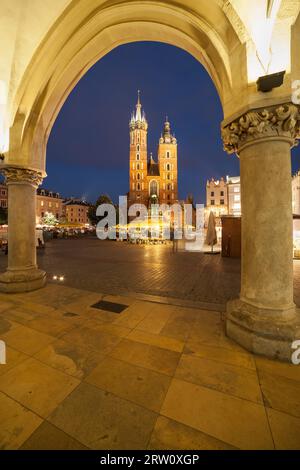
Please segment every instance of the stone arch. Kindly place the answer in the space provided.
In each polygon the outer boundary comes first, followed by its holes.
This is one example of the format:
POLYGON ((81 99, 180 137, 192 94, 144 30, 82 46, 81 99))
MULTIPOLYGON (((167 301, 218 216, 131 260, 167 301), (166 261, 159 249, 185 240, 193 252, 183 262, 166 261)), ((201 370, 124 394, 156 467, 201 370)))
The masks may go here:
MULTIPOLYGON (((142 40, 157 41, 174 45, 187 51, 203 65, 213 80, 223 106, 231 100, 234 82, 237 78, 233 76, 229 46, 214 26, 185 7, 164 2, 151 1, 146 3, 138 2, 125 2, 107 6, 99 1, 94 2, 95 6, 92 11, 84 11, 80 2, 72 1, 70 5, 53 26, 44 39, 27 68, 15 98, 12 111, 14 117, 10 135, 10 149, 6 159, 7 164, 17 164, 45 171, 46 144, 54 122, 66 98, 81 78, 95 62, 116 47, 123 44, 142 40)), ((221 19, 230 31, 231 41, 237 48, 242 46, 234 30, 224 14, 221 19)))

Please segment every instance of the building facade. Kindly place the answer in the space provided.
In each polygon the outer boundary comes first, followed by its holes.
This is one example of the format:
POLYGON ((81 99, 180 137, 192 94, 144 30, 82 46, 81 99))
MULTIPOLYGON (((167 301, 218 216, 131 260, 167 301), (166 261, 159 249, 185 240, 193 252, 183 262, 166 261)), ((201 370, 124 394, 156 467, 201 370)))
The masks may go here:
POLYGON ((241 203, 241 193, 240 176, 230 177, 232 176, 228 176, 226 177, 228 208, 228 215, 232 215, 235 216, 240 217, 242 212, 241 203))
POLYGON ((77 199, 71 199, 65 201, 63 205, 64 209, 64 216, 67 223, 70 223, 82 225, 89 224, 88 212, 89 210, 89 204, 84 201, 77 199))
POLYGON ((296 174, 293 175, 292 180, 292 206, 293 214, 298 215, 300 215, 300 170, 298 170, 296 174))
POLYGON ((143 204, 148 207, 152 204, 172 204, 178 201, 178 180, 177 157, 177 141, 171 130, 170 123, 166 117, 163 131, 159 140, 157 156, 157 162, 153 157, 152 153, 148 157, 147 142, 148 124, 145 114, 142 110, 139 92, 136 107, 136 111, 132 113, 131 119, 129 124, 130 134, 129 173, 129 205, 134 204, 143 204))
POLYGON ((58 193, 47 190, 42 188, 37 188, 36 207, 36 224, 40 224, 42 220, 46 213, 50 213, 54 215, 54 216, 59 222, 63 215, 63 200, 58 193))
MULTIPOLYGON (((212 210, 214 214, 217 228, 221 228, 222 224, 221 217, 227 215, 235 216, 237 217, 241 216, 241 205, 240 182, 240 177, 238 176, 232 177, 227 175, 225 180, 222 176, 220 180, 216 180, 213 178, 207 181, 206 188, 205 224, 206 228, 207 227, 209 215, 212 210)), ((218 236, 221 236, 221 232, 218 231, 218 236)))
POLYGON ((4 209, 7 209, 8 205, 8 190, 7 185, 3 184, 0 184, 0 207, 4 209))
POLYGON ((227 186, 226 182, 223 177, 219 180, 212 179, 207 181, 206 188, 206 197, 205 220, 205 225, 207 225, 208 220, 210 212, 212 211, 216 219, 216 225, 221 227, 221 216, 228 214, 228 199, 227 186))

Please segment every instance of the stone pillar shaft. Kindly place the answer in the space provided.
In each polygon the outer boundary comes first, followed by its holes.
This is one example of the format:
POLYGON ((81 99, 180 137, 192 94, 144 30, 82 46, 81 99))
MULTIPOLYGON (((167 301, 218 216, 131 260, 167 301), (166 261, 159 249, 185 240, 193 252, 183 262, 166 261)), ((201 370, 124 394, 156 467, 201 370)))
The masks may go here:
POLYGON ((242 250, 241 299, 257 307, 276 309, 293 308, 292 221, 291 159, 289 141, 275 140, 269 141, 259 141, 246 147, 240 151, 242 221, 242 250))
POLYGON ((242 265, 240 298, 229 302, 227 306, 226 331, 229 336, 250 351, 270 357, 287 360, 291 358, 293 341, 300 338, 300 317, 293 301, 293 263, 291 167, 290 147, 296 144, 300 129, 300 117, 299 108, 290 103, 281 106, 249 111, 222 129, 222 134, 225 150, 231 153, 237 153, 240 158, 241 183, 242 231, 242 265))
POLYGON ((36 190, 38 186, 42 181, 42 177, 41 173, 34 170, 17 167, 4 167, 2 170, 5 176, 8 189, 8 267, 6 272, 0 275, 0 291, 12 293, 30 291, 41 287, 45 284, 46 274, 37 268, 36 259, 36 238, 35 234, 36 224, 36 190))
POLYGON ((8 244, 9 248, 8 253, 8 270, 12 271, 36 269, 36 250, 35 241, 36 209, 36 187, 26 181, 24 182, 8 182, 8 244))

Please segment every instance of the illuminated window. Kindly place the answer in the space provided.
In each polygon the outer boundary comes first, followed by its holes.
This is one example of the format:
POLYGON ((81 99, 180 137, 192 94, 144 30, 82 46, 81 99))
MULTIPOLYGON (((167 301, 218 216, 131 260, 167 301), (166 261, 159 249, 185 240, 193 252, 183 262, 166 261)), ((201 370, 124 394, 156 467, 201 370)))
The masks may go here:
POLYGON ((234 186, 234 191, 235 193, 239 193, 240 191, 240 189, 237 185, 235 188, 234 186))
POLYGON ((236 202, 240 202, 240 195, 235 195, 234 198, 235 203, 236 202))
POLYGON ((41 204, 42 208, 44 205, 44 201, 42 199, 41 204))

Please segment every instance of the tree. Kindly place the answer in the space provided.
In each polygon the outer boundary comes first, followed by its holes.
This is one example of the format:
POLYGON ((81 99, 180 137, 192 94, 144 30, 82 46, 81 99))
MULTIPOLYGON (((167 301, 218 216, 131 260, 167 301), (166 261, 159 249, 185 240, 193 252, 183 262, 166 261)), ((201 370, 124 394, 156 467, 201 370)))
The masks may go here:
POLYGON ((104 217, 100 217, 96 216, 96 211, 98 206, 102 204, 113 204, 112 200, 111 199, 108 195, 100 195, 97 200, 95 204, 90 206, 88 212, 88 217, 92 225, 95 225, 104 217))
POLYGON ((8 219, 8 215, 7 208, 0 207, 0 224, 7 224, 8 219))
POLYGON ((58 220, 56 218, 53 213, 50 212, 46 212, 44 217, 41 220, 41 224, 44 225, 54 226, 54 225, 58 224, 58 220))

